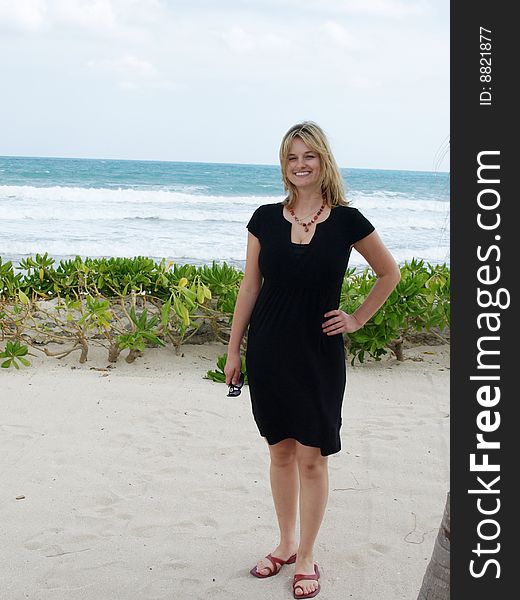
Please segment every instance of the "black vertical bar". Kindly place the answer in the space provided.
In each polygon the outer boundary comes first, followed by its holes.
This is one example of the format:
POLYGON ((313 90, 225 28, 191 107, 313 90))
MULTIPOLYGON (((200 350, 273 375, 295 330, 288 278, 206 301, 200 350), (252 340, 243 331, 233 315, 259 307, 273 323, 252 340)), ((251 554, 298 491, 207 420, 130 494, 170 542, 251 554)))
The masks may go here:
POLYGON ((476 0, 471 2, 451 2, 451 242, 452 303, 451 376, 451 597, 455 600, 499 599, 515 597, 520 593, 513 579, 519 569, 513 562, 517 555, 515 533, 518 529, 513 514, 517 505, 514 488, 520 472, 517 462, 518 450, 512 436, 520 437, 518 410, 520 395, 513 379, 516 359, 513 345, 520 331, 513 288, 519 268, 518 225, 515 216, 519 192, 512 189, 516 174, 520 171, 519 153, 513 144, 513 134, 518 128, 518 119, 513 108, 514 96, 513 85, 518 69, 515 60, 518 54, 511 3, 476 0), (500 353, 481 354, 479 367, 479 348, 500 353), (495 168, 481 168, 479 181, 478 162, 495 168), (496 470, 484 470, 486 461, 496 470), (472 454, 475 466, 471 468, 472 454))

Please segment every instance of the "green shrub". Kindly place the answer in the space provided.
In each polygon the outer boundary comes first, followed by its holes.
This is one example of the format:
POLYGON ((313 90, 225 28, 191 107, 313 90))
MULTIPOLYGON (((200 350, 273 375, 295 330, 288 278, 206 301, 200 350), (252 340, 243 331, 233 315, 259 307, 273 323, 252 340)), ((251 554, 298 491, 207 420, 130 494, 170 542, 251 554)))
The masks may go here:
MULTIPOLYGON (((347 334, 349 350, 352 356, 352 365, 356 358, 363 363, 365 352, 377 360, 391 349, 395 352, 398 358, 402 359, 402 343, 405 335, 410 331, 430 331, 436 328, 443 330, 450 327, 450 273, 446 264, 434 266, 430 264, 425 265, 423 260, 413 259, 400 267, 401 279, 383 305, 367 323, 358 331, 347 334)), ((376 276, 371 269, 367 268, 360 273, 349 270, 343 282, 340 305, 340 309, 348 313, 353 313, 360 304, 365 300, 376 280, 376 276)))
MULTIPOLYGON (((148 346, 161 346, 168 339, 177 350, 198 332, 204 322, 208 325, 215 339, 227 343, 240 284, 244 274, 226 263, 201 266, 179 265, 162 259, 158 264, 147 257, 82 259, 79 255, 71 260, 62 260, 55 269, 55 261, 46 254, 22 259, 16 274, 10 261, 3 264, 0 256, 0 340, 21 340, 51 356, 62 357, 77 349, 81 349, 80 362, 87 360, 88 346, 93 340, 107 348, 110 361, 115 361, 123 348, 130 350, 126 360, 130 362, 148 346), (53 353, 43 346, 51 342, 73 345, 69 349, 53 353), (54 299, 53 306, 41 302, 54 299)), ((421 260, 414 259, 401 266, 401 279, 385 303, 360 331, 344 335, 352 364, 356 359, 363 362, 366 353, 378 360, 391 349, 402 360, 402 340, 409 331, 444 330, 450 324, 450 272, 446 264, 434 266, 421 260)), ((369 267, 359 272, 350 267, 346 272, 341 291, 340 309, 351 314, 366 298, 377 278, 369 267)), ((7 366, 17 364, 12 355, 7 366)))

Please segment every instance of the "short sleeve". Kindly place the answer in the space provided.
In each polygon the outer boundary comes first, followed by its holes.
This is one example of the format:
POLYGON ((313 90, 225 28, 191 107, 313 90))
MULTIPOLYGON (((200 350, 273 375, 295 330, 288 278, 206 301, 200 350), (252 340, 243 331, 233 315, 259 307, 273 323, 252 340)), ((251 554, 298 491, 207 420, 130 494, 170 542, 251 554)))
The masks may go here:
POLYGON ((350 245, 354 244, 376 230, 374 226, 357 208, 350 207, 348 218, 348 236, 350 245))
POLYGON ((255 210, 246 226, 247 229, 256 237, 260 240, 262 232, 261 206, 255 210))

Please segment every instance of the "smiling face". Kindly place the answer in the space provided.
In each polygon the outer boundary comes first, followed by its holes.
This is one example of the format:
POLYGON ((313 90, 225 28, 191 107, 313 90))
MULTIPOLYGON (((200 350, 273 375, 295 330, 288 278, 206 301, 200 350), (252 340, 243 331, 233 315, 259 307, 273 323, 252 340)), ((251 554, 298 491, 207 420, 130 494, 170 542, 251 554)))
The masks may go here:
POLYGON ((320 185, 320 158, 318 154, 303 142, 301 138, 295 137, 290 146, 287 158, 286 171, 286 175, 290 182, 298 188, 312 188, 320 185))

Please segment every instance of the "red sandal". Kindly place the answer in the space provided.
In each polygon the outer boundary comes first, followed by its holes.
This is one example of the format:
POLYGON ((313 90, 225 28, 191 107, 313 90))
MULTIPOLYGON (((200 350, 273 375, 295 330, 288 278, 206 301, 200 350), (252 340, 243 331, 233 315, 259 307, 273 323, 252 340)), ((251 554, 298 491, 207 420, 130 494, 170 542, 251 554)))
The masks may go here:
POLYGON ((269 566, 264 567, 270 571, 268 574, 262 574, 258 572, 256 564, 251 570, 250 574, 258 578, 266 578, 278 574, 282 566, 286 564, 292 564, 296 562, 296 553, 290 557, 285 561, 277 557, 275 557, 270 554, 268 554, 265 558, 272 562, 274 569, 269 566))
POLYGON ((304 591, 302 585, 295 585, 301 580, 314 580, 318 581, 320 577, 319 569, 316 563, 314 565, 315 573, 314 575, 304 574, 295 574, 293 578, 293 597, 296 599, 306 599, 315 597, 320 591, 320 586, 319 581, 317 589, 313 591, 306 594, 305 593, 298 595, 295 592, 296 588, 300 588, 302 592, 304 591))

